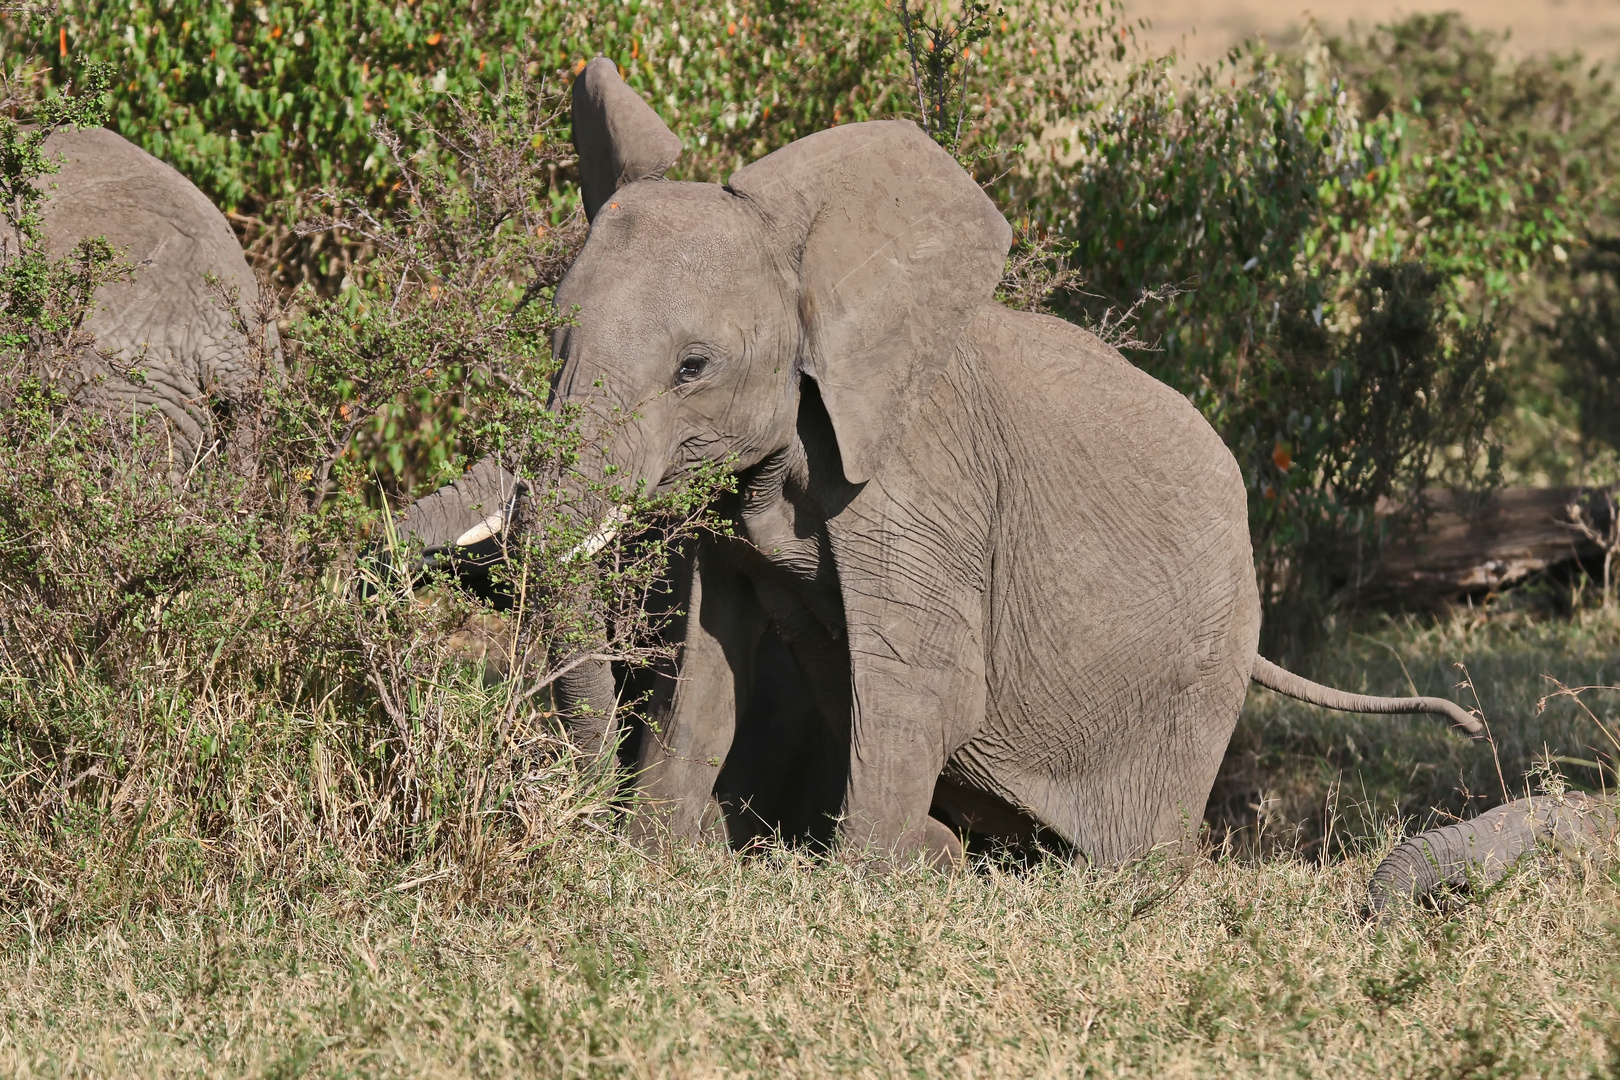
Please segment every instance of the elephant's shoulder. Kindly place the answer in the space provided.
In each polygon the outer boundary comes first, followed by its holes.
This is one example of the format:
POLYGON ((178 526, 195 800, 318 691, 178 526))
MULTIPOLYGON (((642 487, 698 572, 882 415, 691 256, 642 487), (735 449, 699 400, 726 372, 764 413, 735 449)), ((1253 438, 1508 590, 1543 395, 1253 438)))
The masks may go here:
POLYGON ((1116 349, 1091 332, 1071 322, 1052 315, 1013 310, 994 303, 981 306, 969 328, 968 336, 983 357, 1004 357, 1008 361, 1043 367, 1051 366, 1073 375, 1134 379, 1139 376, 1152 380, 1133 365, 1116 349))
POLYGON ((1197 408, 1179 393, 1129 362, 1119 351, 1085 329, 1058 318, 987 305, 974 320, 969 332, 985 386, 998 400, 999 412, 1017 418, 1015 426, 1038 445, 1060 446, 1075 442, 1077 452, 1090 456, 1118 455, 1139 463, 1139 467, 1183 477, 1206 473, 1210 468, 1236 479, 1236 465, 1225 445, 1197 408))

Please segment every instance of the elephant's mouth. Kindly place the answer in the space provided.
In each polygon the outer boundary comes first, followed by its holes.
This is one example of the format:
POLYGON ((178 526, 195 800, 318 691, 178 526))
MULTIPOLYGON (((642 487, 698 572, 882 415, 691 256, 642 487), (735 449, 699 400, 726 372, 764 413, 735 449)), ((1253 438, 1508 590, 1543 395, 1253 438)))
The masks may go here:
POLYGON ((750 452, 748 444, 738 445, 739 440, 709 432, 689 436, 675 443, 666 459, 668 463, 649 493, 656 495, 671 493, 703 466, 719 464, 734 475, 764 455, 750 452))
POLYGON ((690 478, 695 467, 707 460, 704 449, 713 445, 713 440, 694 438, 677 443, 666 459, 667 463, 648 493, 655 496, 671 493, 690 478))

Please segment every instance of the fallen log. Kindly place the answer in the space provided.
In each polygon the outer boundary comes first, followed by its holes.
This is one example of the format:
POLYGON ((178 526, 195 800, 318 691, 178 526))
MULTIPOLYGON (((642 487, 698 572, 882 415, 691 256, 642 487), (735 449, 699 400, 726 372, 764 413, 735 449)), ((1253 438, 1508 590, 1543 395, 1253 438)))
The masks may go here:
POLYGON ((1418 606, 1433 606, 1501 590, 1549 568, 1576 561, 1600 563, 1616 543, 1614 489, 1572 487, 1550 488, 1503 488, 1484 496, 1460 496, 1444 491, 1425 494, 1421 509, 1387 541, 1376 568, 1355 592, 1358 600, 1418 606))

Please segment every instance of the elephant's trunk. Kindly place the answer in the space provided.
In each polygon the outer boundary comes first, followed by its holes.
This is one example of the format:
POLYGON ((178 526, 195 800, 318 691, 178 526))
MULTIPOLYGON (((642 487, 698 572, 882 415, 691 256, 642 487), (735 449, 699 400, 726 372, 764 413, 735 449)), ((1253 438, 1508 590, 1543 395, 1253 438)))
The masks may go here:
POLYGON ((1369 909, 1375 918, 1381 916, 1395 903, 1429 897, 1443 887, 1485 886, 1499 881, 1543 839, 1578 850, 1603 852, 1602 841, 1613 839, 1618 818, 1612 804, 1577 793, 1526 798, 1494 808, 1474 819, 1424 832, 1397 845, 1375 870, 1370 885, 1369 909))
MULTIPOLYGON (((617 690, 610 661, 600 658, 609 652, 605 617, 591 598, 588 577, 573 597, 557 597, 559 604, 579 604, 587 617, 586 634, 573 636, 566 648, 554 644, 549 657, 554 669, 564 672, 553 685, 553 699, 572 743, 581 753, 594 760, 611 746, 617 727, 617 690)), ((590 561, 616 538, 625 516, 624 506, 610 508, 599 521, 568 553, 565 559, 590 561)), ((587 459, 587 466, 601 466, 604 462, 587 459)))
MULTIPOLYGON (((457 573, 482 570, 508 557, 511 542, 534 526, 528 486, 492 456, 479 461, 455 482, 415 502, 397 519, 392 535, 376 545, 371 556, 378 580, 401 573, 412 578, 430 569, 441 568, 457 573), (400 562, 402 552, 415 552, 420 544, 419 557, 407 563, 400 562)), ((607 746, 614 727, 617 697, 610 662, 598 658, 608 651, 604 616, 593 603, 588 582, 580 582, 574 594, 554 597, 555 604, 577 609, 582 631, 568 635, 568 643, 553 642, 548 649, 550 670, 563 672, 552 685, 552 697, 571 740, 581 752, 594 757, 607 746)), ((615 537, 624 513, 614 509, 568 553, 568 559, 590 559, 615 537)))
POLYGON ((554 700, 571 742, 584 755, 593 759, 607 748, 616 729, 617 690, 610 663, 605 660, 591 659, 589 652, 569 659, 556 655, 553 662, 560 660, 567 669, 554 684, 554 700))

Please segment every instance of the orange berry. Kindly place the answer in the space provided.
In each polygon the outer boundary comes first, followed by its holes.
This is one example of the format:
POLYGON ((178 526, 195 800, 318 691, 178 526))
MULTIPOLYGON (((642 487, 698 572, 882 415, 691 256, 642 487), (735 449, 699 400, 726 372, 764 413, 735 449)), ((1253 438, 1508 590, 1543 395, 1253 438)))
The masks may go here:
POLYGON ((436 31, 428 36, 426 39, 426 43, 430 46, 436 46, 442 41, 442 33, 436 31))

